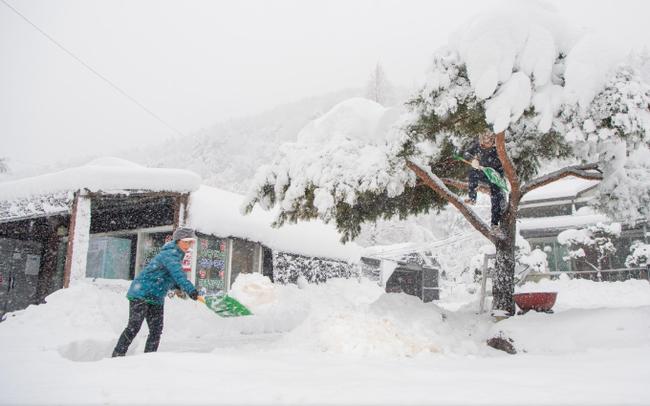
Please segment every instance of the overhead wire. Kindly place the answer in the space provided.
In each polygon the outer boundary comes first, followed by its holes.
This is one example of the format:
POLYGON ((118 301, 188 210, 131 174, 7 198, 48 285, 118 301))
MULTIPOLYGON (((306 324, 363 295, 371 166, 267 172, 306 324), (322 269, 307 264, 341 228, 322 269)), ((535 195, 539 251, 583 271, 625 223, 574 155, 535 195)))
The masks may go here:
POLYGON ((433 249, 449 245, 467 240, 476 237, 476 233, 472 231, 468 232, 455 234, 442 239, 430 242, 409 244, 406 246, 384 249, 386 250, 378 250, 371 256, 379 258, 387 259, 386 256, 392 256, 425 250, 433 249))
POLYGON ((67 54, 119 93, 135 104, 156 120, 180 136, 184 136, 185 134, 167 122, 154 112, 129 94, 76 55, 65 47, 59 42, 38 26, 29 19, 5 0, 0 0, 2 3, 25 21, 50 41, 67 54))

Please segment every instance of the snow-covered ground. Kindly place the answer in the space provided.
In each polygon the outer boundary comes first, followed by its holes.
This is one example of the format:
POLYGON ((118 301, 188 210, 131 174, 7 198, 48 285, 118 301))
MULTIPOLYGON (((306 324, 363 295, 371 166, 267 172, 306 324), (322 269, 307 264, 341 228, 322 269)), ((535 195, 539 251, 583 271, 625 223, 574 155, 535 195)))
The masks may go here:
POLYGON ((364 280, 334 280, 322 285, 273 285, 260 276, 242 276, 233 287, 233 294, 252 309, 255 316, 221 319, 197 301, 167 298, 163 339, 158 353, 142 354, 148 328, 144 327, 125 358, 108 358, 127 318, 126 281, 87 280, 47 297, 47 304, 12 313, 0 326, 0 404, 450 404, 648 404, 650 372, 650 284, 645 281, 598 283, 581 280, 549 281, 522 286, 521 291, 539 290, 559 292, 554 314, 531 313, 495 323, 486 315, 476 315, 477 298, 460 285, 451 294, 444 292, 440 304, 424 304, 409 295, 383 293, 376 283, 364 280), (484 341, 500 332, 514 339, 518 355, 510 355, 485 346, 484 341), (443 308, 447 301, 465 300, 467 304, 454 311, 443 308))

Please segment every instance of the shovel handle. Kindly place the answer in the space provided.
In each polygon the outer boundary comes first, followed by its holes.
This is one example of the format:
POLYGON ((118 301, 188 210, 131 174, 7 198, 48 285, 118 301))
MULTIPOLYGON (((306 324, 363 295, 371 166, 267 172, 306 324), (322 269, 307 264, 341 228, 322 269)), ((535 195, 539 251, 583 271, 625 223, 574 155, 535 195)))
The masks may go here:
POLYGON ((204 304, 206 303, 205 300, 204 296, 198 296, 197 298, 197 302, 198 301, 204 304))
MULTIPOLYGON (((458 155, 454 154, 453 157, 455 160, 460 161, 470 166, 472 166, 472 163, 469 161, 465 159, 458 155)), ((479 165, 479 170, 483 169, 483 167, 479 165)))

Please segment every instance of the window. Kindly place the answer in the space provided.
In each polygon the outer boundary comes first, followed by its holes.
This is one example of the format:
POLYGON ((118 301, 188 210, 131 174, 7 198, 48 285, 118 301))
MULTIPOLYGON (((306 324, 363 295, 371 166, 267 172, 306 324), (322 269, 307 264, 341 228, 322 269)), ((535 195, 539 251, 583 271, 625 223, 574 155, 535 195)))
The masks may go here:
POLYGON ((232 251, 230 286, 234 283, 237 277, 241 273, 248 273, 259 272, 260 268, 260 244, 239 239, 232 239, 233 248, 232 251))
POLYGON ((557 242, 557 239, 554 235, 553 237, 539 238, 531 238, 527 239, 532 249, 538 248, 542 250, 546 253, 548 266, 550 272, 562 272, 571 271, 572 269, 570 260, 563 260, 564 257, 568 256, 568 251, 566 247, 561 245, 557 242))
POLYGON ((141 234, 139 263, 137 267, 137 273, 141 272, 149 263, 161 250, 164 244, 172 240, 172 231, 167 232, 145 233, 141 234))
POLYGON ((92 278, 121 279, 129 280, 131 267, 131 250, 132 240, 129 238, 124 238, 104 236, 98 236, 90 235, 87 257, 86 276, 92 278))

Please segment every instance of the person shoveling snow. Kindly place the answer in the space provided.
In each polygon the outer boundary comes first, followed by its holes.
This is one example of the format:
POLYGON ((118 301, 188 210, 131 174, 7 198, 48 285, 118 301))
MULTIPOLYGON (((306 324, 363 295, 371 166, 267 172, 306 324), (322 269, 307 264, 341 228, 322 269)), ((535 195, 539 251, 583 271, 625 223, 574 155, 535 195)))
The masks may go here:
POLYGON ((155 352, 158 348, 163 327, 164 307, 164 298, 168 291, 179 286, 184 291, 195 301, 198 297, 198 291, 190 281, 186 278, 181 266, 182 260, 185 254, 192 246, 196 238, 194 230, 188 228, 180 227, 173 232, 173 240, 164 245, 162 249, 133 281, 127 293, 129 301, 129 317, 127 325, 121 335, 113 352, 112 357, 124 356, 141 327, 144 320, 146 320, 149 330, 144 352, 155 352))

